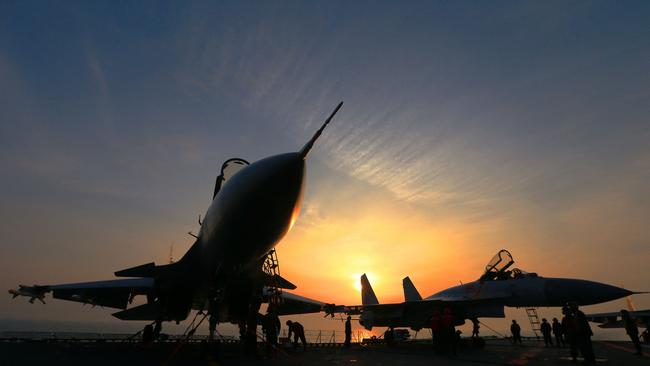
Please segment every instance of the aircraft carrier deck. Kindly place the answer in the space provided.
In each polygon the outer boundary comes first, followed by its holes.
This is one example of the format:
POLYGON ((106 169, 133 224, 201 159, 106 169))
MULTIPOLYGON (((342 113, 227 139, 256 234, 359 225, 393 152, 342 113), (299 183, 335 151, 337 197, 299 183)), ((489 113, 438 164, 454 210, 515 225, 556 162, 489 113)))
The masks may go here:
MULTIPOLYGON (((281 351, 273 358, 264 356, 261 344, 256 355, 242 353, 241 344, 227 343, 211 346, 204 342, 179 343, 173 342, 155 343, 146 348, 139 342, 109 341, 24 341, 13 339, 0 340, 0 365, 10 366, 45 365, 253 365, 432 365, 572 365, 567 348, 544 347, 542 342, 534 341, 515 347, 505 340, 489 340, 484 349, 471 348, 462 350, 457 357, 436 355, 426 343, 406 343, 393 347, 382 345, 354 345, 348 349, 335 345, 310 345, 307 350, 281 351)), ((621 365, 650 365, 650 358, 647 353, 643 356, 634 355, 631 342, 595 341, 594 346, 598 364, 621 365)), ((648 346, 643 347, 646 352, 650 352, 648 346)))

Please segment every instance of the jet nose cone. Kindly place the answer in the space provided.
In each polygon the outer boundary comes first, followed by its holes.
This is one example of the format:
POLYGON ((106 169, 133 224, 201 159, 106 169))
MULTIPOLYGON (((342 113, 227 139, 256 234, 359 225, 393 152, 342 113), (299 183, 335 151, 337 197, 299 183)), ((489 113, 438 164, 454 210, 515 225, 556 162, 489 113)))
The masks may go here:
POLYGON ((231 182, 242 186, 237 199, 233 204, 238 207, 233 211, 239 212, 242 219, 249 225, 255 228, 256 233, 250 233, 246 234, 250 242, 260 246, 264 251, 268 251, 272 245, 284 236, 294 223, 299 212, 302 198, 305 162, 298 153, 287 153, 266 158, 252 164, 233 178, 231 182))
POLYGON ((622 288, 602 283, 592 281, 573 279, 548 279, 546 283, 546 295, 550 306, 561 306, 569 302, 573 302, 579 305, 588 305, 601 303, 617 299, 631 295, 633 292, 622 288))
POLYGON ((302 190, 305 166, 305 160, 297 153, 288 153, 270 157, 256 162, 259 178, 257 187, 259 195, 265 196, 273 201, 280 201, 272 203, 288 203, 292 205, 299 201, 302 190))
POLYGON ((214 246, 213 252, 208 255, 221 261, 234 261, 242 263, 263 257, 288 232, 298 215, 302 197, 305 162, 298 153, 287 153, 266 158, 251 164, 236 172, 229 180, 225 181, 212 203, 203 222, 200 238, 206 247, 214 246))

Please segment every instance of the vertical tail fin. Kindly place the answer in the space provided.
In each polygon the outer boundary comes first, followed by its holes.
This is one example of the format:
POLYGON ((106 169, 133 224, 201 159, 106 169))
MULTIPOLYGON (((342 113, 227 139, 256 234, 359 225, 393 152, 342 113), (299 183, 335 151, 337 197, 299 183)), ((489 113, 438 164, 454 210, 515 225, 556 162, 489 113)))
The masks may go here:
POLYGON ((363 274, 360 279, 361 281, 361 287, 362 305, 375 305, 380 304, 371 286, 366 274, 363 274))
POLYGON ((418 291, 408 276, 403 279, 403 285, 404 297, 405 301, 418 301, 422 300, 422 298, 418 291))

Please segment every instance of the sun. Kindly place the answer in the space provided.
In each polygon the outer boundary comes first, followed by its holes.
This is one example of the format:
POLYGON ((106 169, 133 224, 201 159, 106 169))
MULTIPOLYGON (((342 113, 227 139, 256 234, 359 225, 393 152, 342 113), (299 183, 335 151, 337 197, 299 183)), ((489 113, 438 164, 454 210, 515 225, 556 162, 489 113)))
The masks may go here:
MULTIPOLYGON (((362 288, 361 287, 360 278, 362 274, 363 273, 357 273, 349 275, 352 279, 352 286, 357 292, 361 293, 362 288)), ((377 277, 372 273, 366 271, 366 275, 373 288, 375 287, 377 277)))
POLYGON ((353 283, 353 287, 354 287, 356 291, 360 293, 361 291, 361 285, 359 280, 357 279, 355 279, 353 283))
POLYGON ((350 277, 352 280, 352 286, 356 291, 360 293, 361 291, 360 276, 362 275, 359 273, 353 273, 355 274, 351 274, 350 277))

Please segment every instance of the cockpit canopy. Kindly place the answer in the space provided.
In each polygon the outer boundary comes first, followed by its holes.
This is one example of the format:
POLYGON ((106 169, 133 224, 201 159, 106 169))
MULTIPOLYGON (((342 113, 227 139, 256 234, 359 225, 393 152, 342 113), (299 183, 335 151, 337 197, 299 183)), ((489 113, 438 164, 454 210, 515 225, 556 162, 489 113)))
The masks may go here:
POLYGON ((514 260, 509 251, 502 249, 489 261, 485 268, 485 273, 481 276, 480 281, 488 281, 514 279, 528 277, 536 277, 537 273, 529 273, 517 268, 511 270, 507 270, 514 264, 514 260))
POLYGON ((213 194, 213 200, 220 190, 223 184, 234 175, 243 168, 249 165, 249 162, 243 159, 239 158, 232 158, 225 161, 222 165, 221 169, 220 174, 216 179, 215 186, 213 194))

